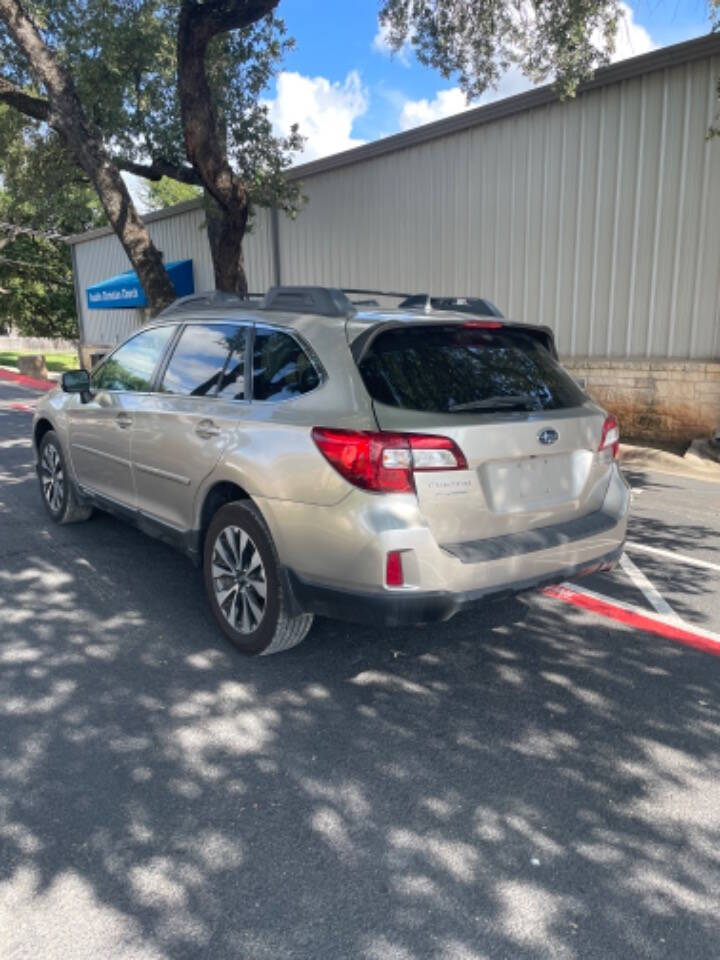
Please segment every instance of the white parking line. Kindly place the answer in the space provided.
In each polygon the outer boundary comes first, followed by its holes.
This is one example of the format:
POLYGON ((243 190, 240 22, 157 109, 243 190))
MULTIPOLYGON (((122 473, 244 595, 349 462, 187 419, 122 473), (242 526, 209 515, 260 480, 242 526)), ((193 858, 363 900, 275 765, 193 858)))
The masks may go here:
POLYGON ((638 551, 660 556, 665 558, 701 568, 708 569, 720 572, 720 565, 706 560, 676 553, 672 551, 639 543, 628 541, 625 545, 626 550, 638 551))
POLYGON ((641 570, 635 565, 627 554, 623 553, 619 561, 619 565, 634 585, 645 597, 651 606, 660 614, 676 622, 681 622, 679 617, 641 570))

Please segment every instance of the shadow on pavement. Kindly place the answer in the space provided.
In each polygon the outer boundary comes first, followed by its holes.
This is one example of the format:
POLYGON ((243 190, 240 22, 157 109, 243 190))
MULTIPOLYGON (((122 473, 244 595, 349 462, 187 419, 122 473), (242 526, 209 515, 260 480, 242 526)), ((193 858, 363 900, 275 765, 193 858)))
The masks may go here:
POLYGON ((717 660, 597 622, 540 596, 495 604, 434 628, 379 630, 319 621, 303 646, 273 659, 242 660, 217 637, 206 614, 199 576, 181 556, 104 516, 75 527, 49 529, 33 484, 27 446, 0 447, 1 469, 14 477, 0 492, 0 731, 0 930, 12 957, 213 958, 453 958, 715 957, 718 943, 717 895, 720 860, 720 677, 717 660))

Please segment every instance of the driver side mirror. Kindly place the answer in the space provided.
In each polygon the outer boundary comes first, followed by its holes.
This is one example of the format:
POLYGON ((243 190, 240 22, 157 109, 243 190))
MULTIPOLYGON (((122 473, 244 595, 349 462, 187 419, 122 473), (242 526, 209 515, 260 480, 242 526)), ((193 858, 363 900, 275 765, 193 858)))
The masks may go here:
POLYGON ((87 402, 91 392, 90 375, 85 369, 80 370, 66 371, 62 373, 61 384, 62 390, 67 393, 75 393, 80 394, 83 402, 87 402))

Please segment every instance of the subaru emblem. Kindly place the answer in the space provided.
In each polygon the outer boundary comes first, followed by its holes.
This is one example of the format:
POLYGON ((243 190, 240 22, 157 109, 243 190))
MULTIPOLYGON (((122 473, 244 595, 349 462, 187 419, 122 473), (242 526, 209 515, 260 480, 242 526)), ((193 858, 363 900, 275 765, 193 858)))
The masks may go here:
POLYGON ((556 442, 559 438, 559 433, 554 429, 550 428, 546 428, 539 432, 538 437, 539 442, 544 445, 550 445, 556 442))

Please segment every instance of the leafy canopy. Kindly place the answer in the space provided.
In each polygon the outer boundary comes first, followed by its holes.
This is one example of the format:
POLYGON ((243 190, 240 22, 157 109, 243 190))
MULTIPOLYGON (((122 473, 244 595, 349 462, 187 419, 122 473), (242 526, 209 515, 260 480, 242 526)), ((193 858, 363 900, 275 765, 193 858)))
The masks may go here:
MULTIPOLYGON (((71 74, 83 105, 113 156, 145 164, 157 159, 187 170, 176 78, 176 39, 180 0, 27 0, 25 8, 71 74)), ((248 185, 252 203, 269 204, 274 202, 291 214, 301 201, 297 186, 287 182, 283 173, 303 141, 295 128, 287 138, 274 138, 267 110, 259 100, 292 42, 287 36, 283 20, 271 14, 250 27, 217 37, 209 46, 207 68, 230 164, 248 185)), ((0 24, 0 59, 3 76, 24 89, 33 90, 33 77, 2 24, 0 24)))
POLYGON ((199 187, 179 182, 163 176, 159 181, 148 181, 142 187, 142 199, 146 208, 153 211, 163 209, 201 196, 202 192, 199 187))
POLYGON ((48 239, 39 234, 63 235, 83 231, 104 221, 97 194, 84 179, 56 136, 4 105, 0 105, 0 277, 0 329, 6 330, 14 325, 22 334, 32 336, 77 337, 77 327, 70 250, 61 239, 48 239), (12 231, 8 224, 39 233, 12 231))
POLYGON ((478 96, 487 88, 495 85, 508 67, 516 64, 533 82, 543 82, 554 76, 560 95, 571 95, 580 81, 588 76, 596 66, 607 62, 612 51, 620 12, 620 0, 547 0, 531 3, 524 0, 381 0, 380 21, 387 30, 391 47, 398 52, 405 43, 411 43, 420 62, 436 69, 445 77, 457 76, 461 87, 470 99, 478 96))

